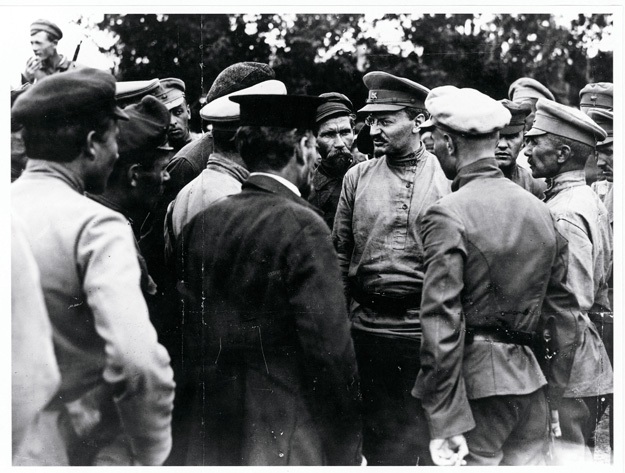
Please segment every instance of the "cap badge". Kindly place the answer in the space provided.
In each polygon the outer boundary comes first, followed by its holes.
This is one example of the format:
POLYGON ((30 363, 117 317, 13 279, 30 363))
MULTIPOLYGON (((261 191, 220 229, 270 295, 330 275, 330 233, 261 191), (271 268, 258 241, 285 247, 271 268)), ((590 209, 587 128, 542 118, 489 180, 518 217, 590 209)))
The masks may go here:
POLYGON ((377 91, 370 91, 369 95, 369 99, 376 100, 378 98, 377 95, 377 91))

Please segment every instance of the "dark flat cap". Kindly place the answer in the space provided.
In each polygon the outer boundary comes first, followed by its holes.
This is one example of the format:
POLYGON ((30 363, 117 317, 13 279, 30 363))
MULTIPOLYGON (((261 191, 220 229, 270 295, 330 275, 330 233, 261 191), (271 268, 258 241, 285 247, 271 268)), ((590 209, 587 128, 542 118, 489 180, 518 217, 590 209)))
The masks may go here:
POLYGON ((162 95, 158 97, 165 106, 170 110, 182 104, 185 99, 185 83, 181 79, 175 78, 166 78, 160 79, 160 83, 165 92, 162 95))
POLYGON ((40 31, 45 31, 58 40, 62 39, 63 34, 60 28, 55 24, 47 20, 43 19, 39 19, 34 22, 30 25, 30 34, 31 36, 35 34, 40 31))
POLYGON ((531 104, 526 101, 515 102, 507 99, 504 99, 500 101, 505 108, 510 112, 511 116, 510 122, 505 127, 500 130, 500 135, 509 135, 518 133, 524 130, 525 126, 525 120, 533 110, 531 104))
POLYGON ((366 74, 363 78, 363 82, 369 90, 369 92, 365 107, 361 108, 358 112, 372 112, 397 111, 407 107, 418 108, 425 108, 424 102, 430 90, 426 87, 406 78, 398 77, 385 72, 376 71, 366 74))
POLYGON ((324 99, 314 96, 292 95, 255 95, 237 95, 229 98, 240 105, 240 126, 259 126, 313 129, 315 125, 317 107, 323 103, 324 99))
POLYGON ((167 132, 170 121, 170 114, 166 107, 155 97, 149 95, 142 98, 141 103, 129 105, 124 111, 129 117, 128 121, 119 124, 118 146, 120 159, 129 160, 135 159, 140 160, 141 154, 155 149, 172 150, 173 148, 166 146, 167 132))
POLYGON ((590 108, 604 108, 609 110, 613 110, 613 83, 605 82, 599 82, 597 83, 591 83, 582 88, 579 94, 580 100, 580 109, 585 112, 590 108))
POLYGON ((337 92, 322 93, 318 96, 326 100, 326 102, 319 106, 317 110, 316 121, 318 123, 331 118, 353 114, 355 113, 353 105, 349 98, 342 94, 337 92))
POLYGON ((525 135, 527 137, 542 135, 547 133, 571 139, 594 147, 599 142, 605 139, 607 135, 605 131, 583 112, 575 108, 563 105, 547 99, 538 99, 536 106, 536 115, 532 127, 525 135))
POLYGON ((608 110, 601 108, 592 108, 588 110, 587 109, 586 114, 605 131, 607 135, 605 139, 602 141, 597 142, 597 146, 607 145, 613 143, 613 111, 608 110))
POLYGON ((551 91, 537 80, 527 77, 522 77, 513 82, 510 86, 508 92, 508 99, 515 101, 519 101, 525 99, 533 99, 546 98, 553 101, 555 99, 551 91))
POLYGON ((275 71, 267 64, 255 62, 240 62, 232 65, 223 70, 216 78, 208 92, 205 102, 209 103, 218 98, 232 93, 275 78, 275 71))
POLYGON ((115 98, 115 77, 109 73, 101 70, 86 67, 45 77, 37 82, 17 98, 12 109, 12 114, 17 121, 25 125, 32 124, 43 124, 47 122, 79 118, 90 115, 97 111, 109 111, 111 115, 121 119, 127 119, 127 115, 117 106, 115 98))

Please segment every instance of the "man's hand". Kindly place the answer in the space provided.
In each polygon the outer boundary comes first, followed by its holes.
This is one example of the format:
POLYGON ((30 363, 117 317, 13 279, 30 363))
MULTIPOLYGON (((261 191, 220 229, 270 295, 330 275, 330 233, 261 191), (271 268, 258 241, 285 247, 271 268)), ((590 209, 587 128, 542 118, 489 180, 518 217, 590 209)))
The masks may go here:
POLYGON ((28 81, 32 82, 35 76, 35 72, 41 69, 42 65, 41 59, 37 56, 33 56, 27 61, 26 68, 24 75, 28 81))
POLYGON ((469 452, 465 437, 462 434, 443 439, 432 439, 430 442, 429 447, 433 462, 438 466, 462 466, 467 464, 464 458, 469 452))
POLYGON ((561 429, 559 421, 559 415, 558 410, 551 410, 550 413, 550 432, 553 437, 557 438, 562 436, 561 429))

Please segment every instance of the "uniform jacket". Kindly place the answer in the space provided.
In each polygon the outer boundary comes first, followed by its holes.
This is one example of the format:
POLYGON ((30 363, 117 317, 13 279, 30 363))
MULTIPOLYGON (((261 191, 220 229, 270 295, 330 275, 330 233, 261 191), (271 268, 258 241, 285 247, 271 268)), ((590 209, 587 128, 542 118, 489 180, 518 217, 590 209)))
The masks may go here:
POLYGON ((533 178, 531 172, 527 169, 522 167, 515 163, 512 167, 511 172, 505 176, 541 200, 544 198, 544 191, 547 186, 544 181, 533 178))
MULTIPOLYGON (((546 192, 546 203, 556 219, 569 243, 569 254, 567 284, 571 287, 577 298, 579 306, 586 314, 591 311, 607 311, 611 309, 608 294, 608 283, 612 270, 612 233, 606 209, 600 199, 585 182, 584 170, 566 172, 556 176, 546 192)), ((571 376, 565 397, 587 397, 611 393, 613 389, 613 373, 605 347, 595 326, 587 317, 582 342, 576 353, 571 376)))
POLYGON ((359 414, 359 382, 337 262, 327 226, 311 205, 269 176, 252 176, 243 184, 242 192, 223 199, 197 215, 186 227, 177 250, 185 256, 181 273, 185 308, 184 315, 189 333, 190 347, 204 372, 200 382, 204 389, 205 409, 201 419, 205 426, 200 463, 214 465, 360 465, 361 424, 359 414))
POLYGON ((58 73, 81 68, 85 66, 70 60, 65 56, 60 54, 60 60, 58 64, 54 65, 50 64, 47 61, 40 70, 35 71, 33 78, 30 81, 27 77, 26 72, 22 73, 22 83, 26 83, 29 82, 34 83, 39 80, 45 77, 58 73))
POLYGON ((563 284, 566 267, 565 241, 557 234, 554 220, 544 204, 504 177, 494 159, 482 159, 461 169, 452 186, 455 192, 443 198, 427 211, 418 229, 424 243, 426 268, 421 307, 423 338, 421 349, 421 369, 412 394, 422 399, 433 438, 443 438, 469 431, 475 426, 468 400, 503 395, 531 394, 546 383, 535 353, 528 346, 480 340, 465 344, 466 328, 497 329, 531 332, 537 329, 541 313, 558 315, 563 332, 568 329, 568 345, 562 350, 563 370, 555 372, 554 385, 560 395, 568 379, 571 355, 577 340, 577 324, 581 314, 574 310, 575 300, 563 284), (562 301, 571 301, 566 307, 562 301))
MULTIPOLYGON (((399 160, 391 160, 386 156, 360 163, 346 173, 334 223, 333 238, 337 251, 347 294, 352 283, 364 292, 382 292, 401 295, 420 291, 423 279, 423 246, 417 231, 417 221, 433 203, 450 192, 450 186, 435 156, 426 151, 422 143, 420 147, 414 154, 399 160)), ((419 331, 418 311, 408 315, 402 320, 373 313, 352 302, 352 315, 355 328, 386 334, 419 331)))
MULTIPOLYGON (((171 446, 170 424, 174 385, 167 352, 157 341, 140 288, 140 272, 131 231, 123 216, 85 197, 82 181, 62 164, 38 160, 30 160, 24 173, 11 187, 12 210, 22 217, 27 237, 40 270, 42 288, 53 331, 54 345, 61 376, 61 383, 55 405, 49 407, 50 415, 60 415, 68 404, 88 398, 95 417, 101 421, 79 428, 83 441, 72 435, 64 446, 68 452, 84 450, 89 442, 99 443, 97 435, 99 425, 117 425, 118 432, 128 437, 132 460, 140 464, 157 465, 165 461, 171 446)), ((48 464, 47 455, 53 453, 44 449, 30 464, 48 464)), ((57 431, 41 432, 44 444, 60 437, 57 431)))

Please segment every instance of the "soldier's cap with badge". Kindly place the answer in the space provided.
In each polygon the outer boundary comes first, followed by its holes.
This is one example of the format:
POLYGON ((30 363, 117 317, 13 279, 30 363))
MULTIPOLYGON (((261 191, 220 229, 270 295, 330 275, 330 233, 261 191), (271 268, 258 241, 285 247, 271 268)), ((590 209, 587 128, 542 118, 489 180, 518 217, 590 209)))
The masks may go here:
POLYGON ((117 105, 115 97, 115 79, 113 75, 101 70, 87 67, 49 76, 38 81, 16 99, 11 111, 16 121, 26 126, 32 125, 61 124, 69 120, 75 120, 92 115, 96 112, 104 111, 119 119, 127 120, 128 116, 117 105))
POLYGON ((475 89, 465 88, 460 89, 454 86, 441 86, 431 90, 426 99, 425 104, 431 118, 422 125, 420 129, 427 129, 433 126, 458 134, 476 136, 488 134, 504 128, 511 121, 511 113, 499 102, 475 89))
POLYGON ((352 103, 349 98, 342 94, 337 92, 331 92, 318 95, 327 101, 317 108, 316 122, 319 123, 328 119, 340 116, 348 116, 354 114, 354 108, 352 103))
POLYGON ((605 82, 600 82, 596 83, 590 83, 580 90, 579 96, 580 98, 580 109, 585 112, 586 112, 588 108, 604 108, 609 110, 613 110, 613 83, 605 82))
POLYGON ((526 101, 515 102, 507 99, 503 99, 499 102, 510 112, 511 116, 510 122, 505 127, 500 130, 500 135, 509 135, 516 134, 524 130, 525 126, 525 121, 526 119, 532 111, 532 106, 526 101))
POLYGON ((536 104, 536 113, 532 127, 525 135, 527 137, 543 135, 547 133, 563 137, 586 144, 593 147, 596 145, 597 141, 601 141, 605 139, 607 135, 605 131, 583 112, 575 108, 560 104, 556 102, 546 99, 539 99, 536 104))
POLYGON ((425 109, 424 101, 430 90, 426 87, 406 78, 398 77, 382 71, 376 71, 365 74, 362 81, 369 90, 365 106, 357 112, 381 112, 398 111, 407 107, 425 109))
POLYGON ((156 97, 166 106, 169 111, 185 102, 185 92, 186 88, 183 80, 176 78, 165 78, 159 80, 161 87, 164 89, 162 94, 156 97))
POLYGON ((231 96, 230 99, 240 105, 240 117, 239 122, 240 126, 251 126, 280 127, 290 129, 299 128, 311 130, 315 128, 317 108, 326 100, 317 96, 266 94, 256 94, 252 95, 239 95, 231 96))
POLYGON ((537 80, 527 77, 522 77, 513 82, 510 86, 508 92, 508 98, 514 102, 526 99, 533 99, 546 98, 551 100, 555 100, 555 98, 550 90, 537 80))
POLYGON ((126 81, 120 81, 116 83, 116 99, 121 107, 126 107, 129 105, 139 103, 144 96, 151 95, 157 98, 165 93, 165 91, 161 85, 159 79, 156 78, 148 80, 126 81))
POLYGON ((63 35, 62 31, 57 25, 52 22, 48 20, 42 19, 38 19, 30 25, 30 34, 31 36, 41 31, 45 31, 54 38, 58 40, 62 39, 63 35))
POLYGON ((275 80, 275 73, 269 65, 256 62, 241 62, 232 65, 223 70, 217 77, 211 86, 206 98, 207 104, 199 111, 201 118, 213 124, 216 128, 231 129, 237 129, 240 112, 239 104, 228 99, 232 96, 243 94, 249 95, 262 94, 273 94, 286 95, 286 86, 281 81, 275 80))
POLYGON ((606 132, 607 136, 603 141, 597 142, 597 146, 609 145, 613 143, 613 111, 608 110, 600 108, 591 108, 585 113, 606 132))
POLYGON ((174 148, 167 146, 167 132, 170 122, 170 114, 166 107, 155 97, 149 95, 142 98, 139 103, 128 106, 124 111, 129 117, 128 121, 119 124, 118 149, 120 159, 129 162, 139 162, 144 154, 155 150, 170 151, 174 148))

